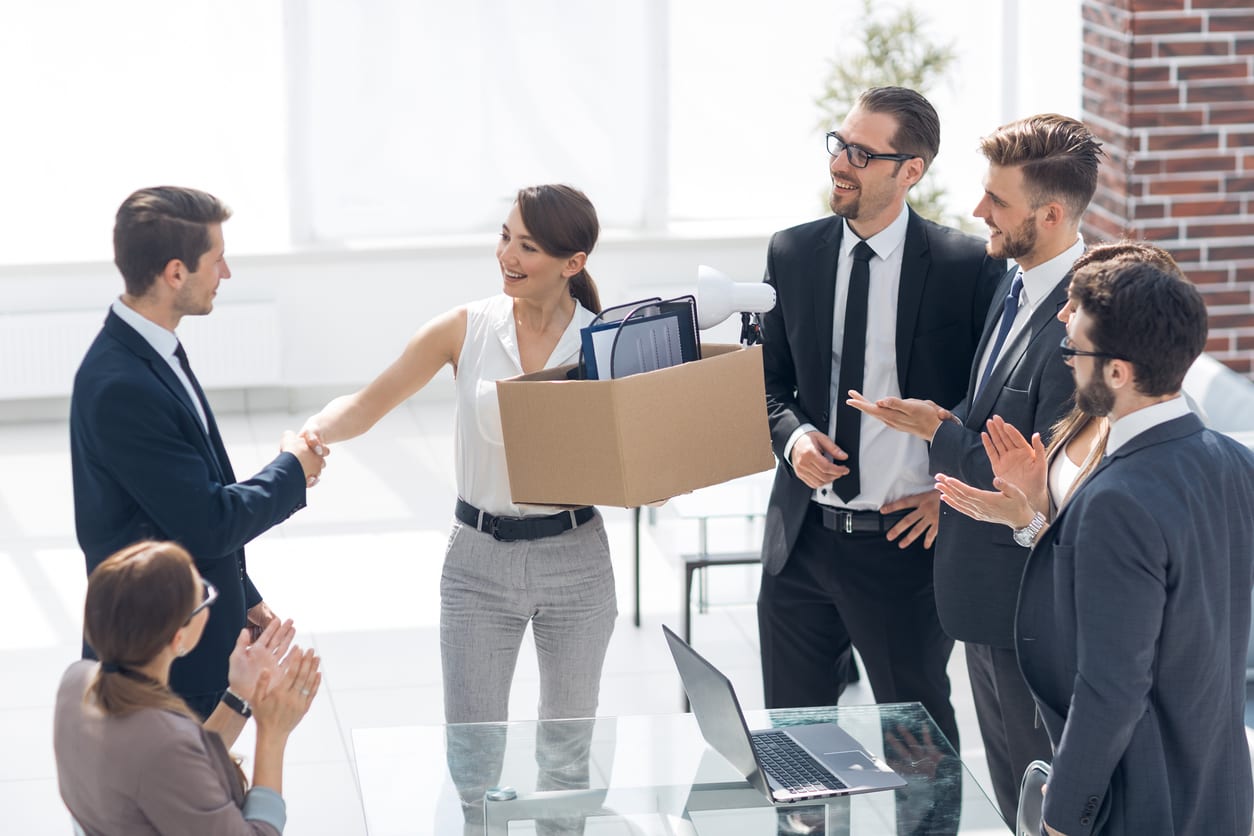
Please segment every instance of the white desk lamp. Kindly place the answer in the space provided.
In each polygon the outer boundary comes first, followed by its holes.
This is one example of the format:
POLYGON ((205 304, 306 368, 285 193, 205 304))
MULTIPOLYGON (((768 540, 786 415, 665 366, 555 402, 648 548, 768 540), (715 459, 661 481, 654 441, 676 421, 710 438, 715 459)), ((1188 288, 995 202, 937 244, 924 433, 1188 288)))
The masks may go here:
POLYGON ((759 282, 747 283, 737 282, 717 269, 704 265, 699 265, 698 270, 696 302, 699 329, 706 330, 721 323, 733 314, 739 312, 742 320, 741 344, 748 346, 761 342, 760 314, 775 308, 776 300, 775 288, 767 284, 759 282))

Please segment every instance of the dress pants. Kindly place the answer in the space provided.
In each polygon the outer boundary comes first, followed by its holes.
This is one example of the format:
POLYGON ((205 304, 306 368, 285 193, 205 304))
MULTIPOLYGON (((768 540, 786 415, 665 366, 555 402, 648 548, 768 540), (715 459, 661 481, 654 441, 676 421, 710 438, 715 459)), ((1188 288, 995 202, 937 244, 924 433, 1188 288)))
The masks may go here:
MULTIPOLYGON (((540 689, 539 719, 543 721, 537 730, 537 788, 541 790, 587 788, 592 720, 596 713, 602 666, 617 614, 616 594, 607 538, 599 513, 591 521, 557 536, 528 541, 503 542, 458 522, 451 535, 442 574, 440 627, 445 717, 450 725, 506 721, 509 695, 520 646, 527 626, 531 625, 539 663, 540 689)), ((497 727, 450 726, 447 731, 448 766, 463 803, 467 832, 482 832, 483 792, 499 780, 506 735, 497 727)), ((584 825, 580 820, 551 820, 537 823, 540 834, 581 833, 584 825)))
POLYGON ((954 643, 941 628, 934 598, 932 550, 923 548, 921 539, 903 550, 880 533, 839 533, 823 527, 818 507, 811 504, 790 557, 779 575, 764 573, 757 605, 766 708, 836 705, 844 690, 851 661, 851 645, 858 647, 876 702, 920 701, 954 748, 961 751, 946 666, 954 643))
POLYGON ((1034 760, 1052 761, 1052 747, 1044 724, 1038 722, 1035 703, 1021 673, 1014 650, 981 644, 965 643, 965 653, 976 711, 996 800, 1004 818, 1011 827, 1016 823, 1021 779, 1028 765, 1034 760))

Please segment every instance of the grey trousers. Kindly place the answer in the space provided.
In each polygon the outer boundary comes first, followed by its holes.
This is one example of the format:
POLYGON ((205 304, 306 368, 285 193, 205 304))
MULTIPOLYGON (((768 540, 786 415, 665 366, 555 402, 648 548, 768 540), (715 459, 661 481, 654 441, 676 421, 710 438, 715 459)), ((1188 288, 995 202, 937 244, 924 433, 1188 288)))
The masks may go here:
MULTIPOLYGON (((446 554, 441 583, 441 644, 446 722, 453 724, 505 721, 519 649, 527 626, 531 624, 540 668, 540 721, 595 717, 603 662, 617 614, 614 579, 603 521, 600 516, 556 537, 504 543, 461 523, 454 525, 446 554)), ((470 818, 480 816, 483 791, 498 782, 506 737, 450 728, 447 741, 449 769, 470 818)), ((587 787, 591 722, 541 724, 537 738, 538 789, 563 789, 587 787)))

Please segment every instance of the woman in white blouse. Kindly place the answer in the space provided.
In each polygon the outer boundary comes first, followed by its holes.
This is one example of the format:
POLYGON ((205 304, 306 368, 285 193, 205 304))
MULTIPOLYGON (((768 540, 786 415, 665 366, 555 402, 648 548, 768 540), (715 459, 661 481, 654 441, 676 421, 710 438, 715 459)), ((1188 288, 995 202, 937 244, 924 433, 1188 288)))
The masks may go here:
MULTIPOLYGON (((450 364, 455 372, 457 405, 455 455, 458 496, 442 574, 440 632, 446 722, 456 724, 506 721, 511 684, 524 631, 531 625, 539 663, 541 720, 594 717, 597 707, 601 669, 618 610, 607 538, 600 514, 591 505, 575 509, 515 504, 510 495, 495 381, 577 361, 581 331, 601 309, 598 293, 585 265, 600 232, 595 209, 584 194, 566 185, 543 185, 521 189, 501 228, 496 251, 503 292, 447 311, 420 327, 398 358, 365 388, 332 401, 306 422, 302 432, 312 446, 329 445, 361 435, 450 364)), ((448 762, 471 822, 481 815, 482 791, 495 780, 496 743, 449 729, 448 762)), ((561 723, 540 728, 566 739, 541 745, 540 788, 586 787, 588 736, 561 723)))

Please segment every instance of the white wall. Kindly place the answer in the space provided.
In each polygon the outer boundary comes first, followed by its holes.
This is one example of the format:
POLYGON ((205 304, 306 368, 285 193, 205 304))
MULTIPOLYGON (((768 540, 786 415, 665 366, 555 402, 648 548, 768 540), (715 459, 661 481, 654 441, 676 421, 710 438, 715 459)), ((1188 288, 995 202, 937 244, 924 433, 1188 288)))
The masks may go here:
MULTIPOLYGON (((242 255, 228 259, 234 276, 219 289, 217 312, 201 320, 186 319, 180 330, 194 361, 208 352, 228 350, 233 305, 269 301, 275 308, 280 385, 276 388, 304 403, 300 389, 347 389, 367 381, 395 357, 416 328, 432 316, 458 304, 500 291, 493 236, 477 236, 458 242, 425 246, 264 255, 242 255)), ((767 236, 713 237, 609 235, 599 243, 588 264, 607 305, 652 295, 675 295, 694 292, 697 264, 707 263, 742 281, 761 281, 767 236)), ((87 311, 72 334, 62 330, 49 336, 64 344, 87 347, 110 303, 121 292, 121 280, 111 263, 0 267, 0 284, 5 290, 5 313, 0 314, 0 333, 16 318, 41 312, 87 311)), ((0 420, 65 414, 63 400, 0 404, 0 420)), ((232 378, 205 376, 207 390, 239 389, 241 380, 251 380, 252 370, 242 369, 232 378)), ((9 351, 0 356, 0 380, 6 377, 6 366, 44 362, 39 354, 9 351)), ((707 340, 735 342, 739 324, 730 322, 704 336, 707 340)), ((51 394, 65 396, 70 392, 71 374, 59 374, 51 394)), ((231 408, 231 398, 213 398, 231 408)))

